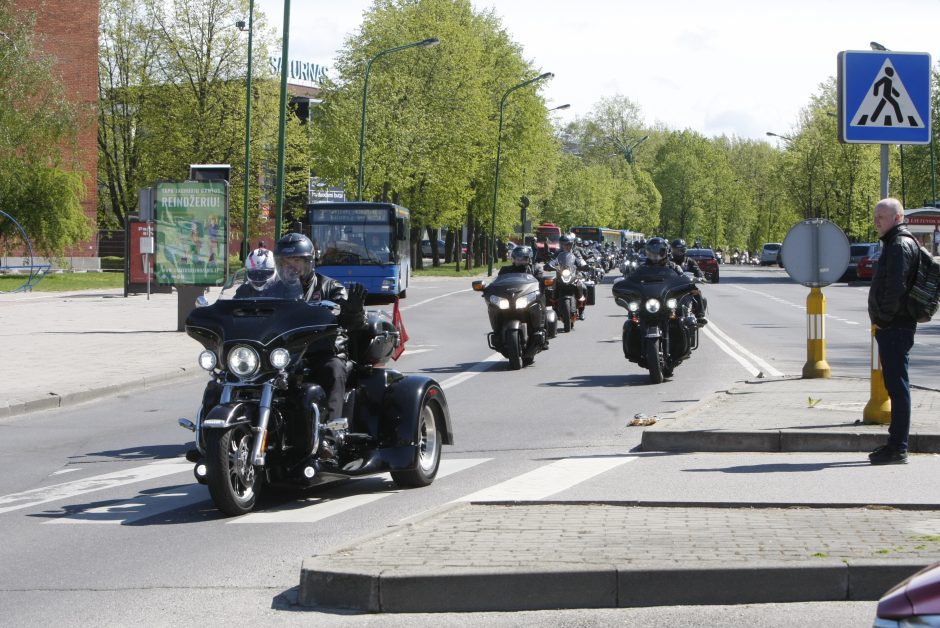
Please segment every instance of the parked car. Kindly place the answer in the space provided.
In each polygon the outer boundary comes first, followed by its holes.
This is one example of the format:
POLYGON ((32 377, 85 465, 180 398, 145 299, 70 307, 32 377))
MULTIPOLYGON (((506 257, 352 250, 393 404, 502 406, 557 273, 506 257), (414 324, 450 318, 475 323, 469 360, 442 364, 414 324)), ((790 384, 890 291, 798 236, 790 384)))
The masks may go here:
POLYGON ((719 271, 717 258, 713 250, 708 248, 692 248, 687 250, 687 256, 696 261, 710 283, 719 283, 719 271))
POLYGON ((878 603, 874 628, 899 628, 903 626, 938 626, 940 617, 940 563, 935 563, 898 584, 882 596, 878 603))
MULTIPOLYGON (((432 251, 431 242, 428 238, 421 241, 421 246, 422 256, 426 258, 432 257, 432 251)), ((443 255, 445 248, 445 241, 439 238, 438 243, 438 251, 439 255, 443 255)))
POLYGON ((858 264, 863 257, 872 257, 880 248, 880 243, 857 243, 850 245, 850 258, 848 266, 845 272, 839 280, 841 282, 848 282, 858 279, 857 270, 858 264))
POLYGON ((777 255, 782 247, 782 243, 765 243, 760 255, 760 266, 772 265, 778 262, 777 255))
POLYGON ((874 255, 864 257, 859 261, 856 272, 858 280, 871 280, 878 260, 880 257, 881 249, 879 248, 874 255))

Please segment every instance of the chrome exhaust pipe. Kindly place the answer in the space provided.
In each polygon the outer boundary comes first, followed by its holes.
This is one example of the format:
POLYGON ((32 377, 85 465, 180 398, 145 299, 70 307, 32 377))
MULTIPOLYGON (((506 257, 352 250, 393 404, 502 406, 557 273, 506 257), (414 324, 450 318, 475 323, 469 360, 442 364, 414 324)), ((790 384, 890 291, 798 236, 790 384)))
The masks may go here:
POLYGON ((196 432, 196 427, 194 423, 188 419, 182 418, 178 418, 178 424, 179 426, 188 430, 192 432, 196 432))

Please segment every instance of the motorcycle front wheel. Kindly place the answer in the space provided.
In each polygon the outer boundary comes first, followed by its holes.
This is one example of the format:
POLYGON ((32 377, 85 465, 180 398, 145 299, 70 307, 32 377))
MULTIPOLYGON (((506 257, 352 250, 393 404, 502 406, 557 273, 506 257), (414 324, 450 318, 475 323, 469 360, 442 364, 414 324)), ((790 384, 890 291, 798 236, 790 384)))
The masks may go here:
POLYGON ((443 442, 442 435, 438 429, 437 414, 440 410, 436 401, 425 399, 420 412, 418 431, 418 449, 417 464, 415 469, 406 471, 392 471, 391 476, 396 485, 405 488, 418 488, 430 485, 435 478, 439 467, 443 442))
POLYGON ((517 331, 513 331, 508 334, 506 345, 506 351, 509 362, 510 370, 517 370, 521 369, 523 365, 522 360, 522 350, 520 333, 517 331))
POLYGON ((212 500, 218 509, 228 516, 239 516, 252 512, 262 485, 262 477, 250 462, 253 436, 249 424, 241 424, 226 430, 209 430, 206 435, 207 446, 206 451, 207 483, 212 500))
POLYGON ((646 341, 646 360, 650 375, 651 384, 659 384, 664 381, 663 366, 660 358, 659 343, 659 338, 648 338, 646 341))
POLYGON ((570 311, 568 306, 567 301, 563 301, 558 308, 558 315, 561 320, 564 332, 570 332, 572 327, 572 320, 570 311))

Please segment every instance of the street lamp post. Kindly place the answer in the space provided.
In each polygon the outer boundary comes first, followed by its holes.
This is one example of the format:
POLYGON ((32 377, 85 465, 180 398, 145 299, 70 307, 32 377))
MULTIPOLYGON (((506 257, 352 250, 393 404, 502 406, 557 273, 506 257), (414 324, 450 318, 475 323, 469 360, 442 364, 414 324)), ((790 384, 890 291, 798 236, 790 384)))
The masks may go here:
POLYGON ((375 61, 384 55, 403 50, 416 47, 420 47, 425 48, 434 46, 439 43, 439 39, 435 38, 429 38, 424 40, 384 50, 380 52, 368 61, 364 79, 361 119, 358 174, 357 179, 357 200, 362 201, 364 148, 366 120, 366 109, 368 94, 368 80, 372 65, 375 61))
MULTIPOLYGON (((251 112, 252 108, 252 65, 253 43, 253 22, 254 0, 249 1, 249 19, 247 28, 248 36, 248 51, 246 85, 246 112, 245 135, 245 149, 243 201, 243 235, 241 251, 243 261, 247 259, 249 252, 249 197, 250 163, 251 112)), ((244 23, 240 21, 237 25, 241 31, 244 27, 244 23)))
POLYGON ((554 111, 568 109, 571 105, 568 103, 561 105, 548 109, 549 113, 554 111))
POLYGON ((284 198, 285 159, 286 141, 286 104, 289 42, 290 8, 290 0, 284 0, 281 66, 279 112, 278 155, 276 189, 276 203, 275 240, 279 239, 281 230, 284 198))
POLYGON ((505 102, 507 98, 512 92, 535 82, 551 78, 555 75, 549 71, 538 76, 519 83, 506 91, 501 99, 499 107, 499 120, 497 150, 494 189, 494 197, 492 211, 490 238, 490 253, 488 263, 488 276, 492 276, 493 270, 493 264, 496 249, 495 244, 495 226, 499 181, 499 171, 501 151, 501 138, 503 122, 503 114, 505 102))

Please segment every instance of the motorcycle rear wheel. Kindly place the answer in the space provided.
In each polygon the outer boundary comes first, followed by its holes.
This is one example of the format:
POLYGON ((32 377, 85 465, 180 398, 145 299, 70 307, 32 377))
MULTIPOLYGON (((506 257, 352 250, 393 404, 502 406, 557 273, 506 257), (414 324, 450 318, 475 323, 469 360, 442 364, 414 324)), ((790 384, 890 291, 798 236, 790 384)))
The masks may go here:
POLYGON ((430 485, 435 478, 439 468, 443 441, 442 435, 438 428, 437 416, 440 411, 436 401, 425 399, 421 409, 419 419, 418 433, 419 437, 417 463, 415 469, 404 471, 392 471, 391 476, 396 485, 405 488, 420 488, 430 485))
POLYGON ((659 338, 648 338, 646 346, 646 361, 650 376, 651 383, 656 384, 662 383, 664 379, 663 366, 660 359, 659 342, 659 338))
POLYGON ((521 337, 518 331, 508 333, 506 350, 510 368, 512 370, 517 370, 521 369, 523 365, 522 360, 522 354, 521 337))
POLYGON ((253 510, 263 482, 261 473, 255 469, 250 460, 253 437, 250 427, 246 424, 241 424, 226 430, 209 430, 206 435, 207 446, 206 451, 207 483, 211 498, 218 509, 228 516, 238 516, 246 514, 253 510))

